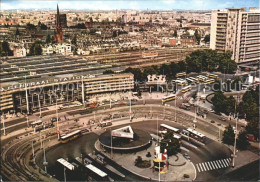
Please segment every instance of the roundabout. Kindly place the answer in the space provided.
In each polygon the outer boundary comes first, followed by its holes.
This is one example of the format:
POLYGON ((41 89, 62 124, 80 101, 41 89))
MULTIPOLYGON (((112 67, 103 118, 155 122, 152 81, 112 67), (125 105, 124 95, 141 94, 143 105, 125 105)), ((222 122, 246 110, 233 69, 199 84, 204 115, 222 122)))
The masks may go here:
MULTIPOLYGON (((131 160, 135 159, 137 155, 141 152, 144 159, 152 160, 144 157, 153 144, 148 145, 151 139, 150 134, 156 134, 156 120, 148 118, 147 109, 142 106, 134 106, 133 110, 139 118, 133 118, 133 122, 129 122, 129 118, 127 117, 113 120, 113 126, 104 128, 94 127, 93 125, 91 131, 83 134, 83 136, 65 144, 59 144, 55 133, 55 129, 48 129, 42 132, 44 145, 46 146, 46 157, 48 162, 47 170, 49 174, 45 174, 43 163, 43 151, 41 148, 41 142, 39 137, 39 133, 35 133, 29 130, 29 136, 27 131, 19 135, 2 140, 3 151, 2 155, 3 167, 5 174, 20 174, 18 179, 11 176, 8 178, 15 180, 41 180, 48 181, 63 180, 63 177, 55 173, 56 166, 55 162, 58 158, 62 157, 69 160, 80 156, 83 154, 87 155, 95 150, 95 141, 103 141, 103 144, 107 151, 112 144, 109 140, 110 128, 111 130, 130 125, 138 136, 142 136, 142 140, 137 140, 124 145, 117 145, 112 142, 113 150, 112 158, 110 159, 110 152, 106 152, 108 160, 114 163, 121 161, 114 156, 122 154, 121 149, 145 147, 135 153, 125 153, 125 155, 132 155, 131 160), (36 157, 36 165, 33 165, 32 150, 32 141, 34 141, 34 148, 36 157), (11 159, 10 156, 16 156, 15 159, 11 159), (20 146, 21 142, 25 144, 20 146), (116 151, 118 148, 118 154, 116 151), (15 139, 16 136, 19 138, 15 139)), ((204 131, 205 135, 209 137, 204 145, 191 141, 182 140, 182 152, 178 154, 179 161, 176 162, 176 157, 171 157, 173 161, 172 164, 176 171, 177 165, 182 166, 186 160, 186 164, 192 164, 188 168, 194 171, 189 174, 190 178, 185 180, 193 180, 193 178, 197 180, 210 180, 215 178, 225 172, 225 168, 217 170, 205 171, 198 171, 197 165, 219 159, 225 159, 230 157, 230 151, 225 145, 213 140, 216 139, 212 135, 218 136, 218 131, 209 124, 203 124, 204 121, 198 120, 197 125, 200 131, 204 131), (184 152, 187 152, 191 158, 190 161, 182 157, 184 152)), ((159 120, 159 124, 164 123, 180 129, 187 127, 191 127, 193 123, 189 123, 192 117, 181 111, 183 110, 178 110, 178 122, 172 121, 171 116, 174 111, 172 108, 166 108, 164 113, 162 106, 153 106, 153 117, 159 116, 160 117, 165 116, 165 120, 159 120)), ((122 165, 114 164, 125 168, 125 172, 126 180, 142 180, 149 179, 138 175, 139 172, 124 167, 123 164, 128 164, 128 162, 123 160, 124 153, 121 157, 123 161, 122 165)), ((128 111, 127 107, 116 109, 123 113, 128 111)), ((63 124, 62 129, 67 129, 71 125, 63 124)), ((86 118, 91 118, 94 114, 87 114, 86 118)), ((78 125, 79 129, 84 129, 84 125, 78 125)), ((80 122, 87 121, 83 117, 80 122)), ((104 149, 99 150, 104 153, 104 149)), ((183 177, 183 174, 178 177, 183 177)), ((174 180, 181 180, 179 179, 171 179, 174 180)))
POLYGON ((103 148, 111 150, 112 147, 113 152, 134 152, 145 149, 146 148, 151 144, 151 139, 152 139, 149 133, 145 131, 139 129, 133 128, 134 134, 134 135, 133 139, 128 139, 116 137, 111 137, 111 131, 109 130, 106 131, 100 135, 99 140, 99 141, 101 145, 103 148), (111 141, 112 139, 112 143, 111 141))

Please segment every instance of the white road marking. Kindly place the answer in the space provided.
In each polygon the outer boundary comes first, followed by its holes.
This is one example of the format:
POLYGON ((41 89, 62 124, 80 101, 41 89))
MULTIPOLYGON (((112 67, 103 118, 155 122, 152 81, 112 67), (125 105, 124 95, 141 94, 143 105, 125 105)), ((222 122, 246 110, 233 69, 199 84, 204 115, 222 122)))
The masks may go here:
POLYGON ((229 163, 228 159, 224 159, 225 161, 228 165, 229 167, 230 165, 230 161, 229 163))
POLYGON ((213 168, 214 170, 215 168, 215 164, 214 166, 213 162, 210 162, 213 168))
POLYGON ((226 162, 223 160, 221 160, 223 163, 226 168, 228 166, 226 162))
POLYGON ((198 164, 196 164, 196 166, 199 173, 200 171, 200 169, 198 164))
POLYGON ((219 166, 219 168, 223 168, 224 167, 220 164, 218 160, 216 160, 216 162, 219 166))
POLYGON ((208 172, 209 169, 207 163, 206 162, 204 163, 207 169, 208 172))
POLYGON ((202 165, 204 169, 205 172, 206 170, 204 163, 202 163, 202 165))
POLYGON ((215 166, 217 170, 219 168, 218 164, 214 161, 212 162, 216 165, 215 166))
POLYGON ((212 170, 212 166, 211 168, 210 162, 207 162, 210 169, 211 170, 212 170))
POLYGON ((221 166, 222 169, 223 167, 223 165, 222 165, 220 160, 215 161, 221 166))
POLYGON ((204 171, 200 162, 199 165, 201 169, 201 171, 204 171))

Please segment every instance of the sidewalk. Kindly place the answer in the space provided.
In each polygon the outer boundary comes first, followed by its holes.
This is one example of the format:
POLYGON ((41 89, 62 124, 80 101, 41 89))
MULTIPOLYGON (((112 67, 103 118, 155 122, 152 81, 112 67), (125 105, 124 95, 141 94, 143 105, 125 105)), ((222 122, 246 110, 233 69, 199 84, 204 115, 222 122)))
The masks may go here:
MULTIPOLYGON (((153 155, 150 157, 146 157, 146 155, 149 151, 152 155, 153 154, 155 145, 155 141, 150 147, 145 150, 134 153, 123 154, 117 153, 113 153, 112 155, 112 160, 113 160, 122 167, 134 174, 146 179, 158 181, 159 179, 159 173, 155 171, 154 172, 152 168, 153 164, 153 155), (143 160, 147 160, 151 162, 151 166, 148 168, 139 168, 134 165, 135 160, 137 156, 141 156, 143 160)), ((160 180, 163 181, 191 181, 195 179, 196 177, 196 172, 195 168, 191 162, 187 160, 179 153, 175 156, 170 156, 168 161, 169 163, 168 172, 164 174, 160 174, 160 180), (190 177, 188 178, 184 178, 184 174, 188 175, 190 177)), ((107 156, 109 158, 111 158, 111 157, 110 153, 103 153, 102 149, 100 148, 100 144, 98 140, 95 144, 95 148, 100 152, 107 156)))

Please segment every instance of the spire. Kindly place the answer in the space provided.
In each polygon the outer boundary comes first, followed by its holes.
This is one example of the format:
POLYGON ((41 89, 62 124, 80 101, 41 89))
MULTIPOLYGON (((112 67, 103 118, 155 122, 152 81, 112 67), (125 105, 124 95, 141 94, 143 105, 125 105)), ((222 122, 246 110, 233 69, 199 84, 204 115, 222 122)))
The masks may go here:
POLYGON ((57 23, 56 25, 59 25, 60 23, 60 21, 59 8, 57 3, 57 21, 56 19, 57 23))

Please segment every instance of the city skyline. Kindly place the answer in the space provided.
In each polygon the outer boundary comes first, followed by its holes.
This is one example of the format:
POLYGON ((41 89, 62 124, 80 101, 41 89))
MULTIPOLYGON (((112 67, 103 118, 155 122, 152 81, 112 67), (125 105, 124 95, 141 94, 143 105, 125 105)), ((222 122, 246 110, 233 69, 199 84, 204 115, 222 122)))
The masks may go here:
POLYGON ((56 1, 58 0, 50 1, 34 1, 28 0, 26 1, 22 0, 18 0, 12 1, 3 0, 1 4, 1 10, 24 9, 53 9, 58 2, 60 8, 65 9, 73 9, 78 10, 82 9, 95 10, 107 10, 124 9, 147 10, 145 9, 156 10, 171 10, 175 9, 188 10, 207 10, 228 8, 239 7, 244 7, 248 9, 250 7, 259 7, 259 2, 256 0, 247 0, 249 1, 235 0, 237 1, 231 0, 226 1, 224 0, 214 0, 210 1, 206 0, 171 0, 149 1, 123 1, 119 0, 113 1, 108 0, 104 1, 56 1))

